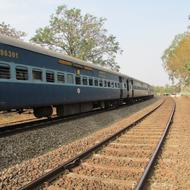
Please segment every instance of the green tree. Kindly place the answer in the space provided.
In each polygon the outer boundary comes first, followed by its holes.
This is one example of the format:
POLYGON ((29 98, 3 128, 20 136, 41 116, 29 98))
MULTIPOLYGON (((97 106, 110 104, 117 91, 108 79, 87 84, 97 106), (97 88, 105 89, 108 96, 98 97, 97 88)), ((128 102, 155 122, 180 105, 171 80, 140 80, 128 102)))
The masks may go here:
MULTIPOLYGON (((176 79, 179 81, 179 85, 186 86, 186 85, 190 85, 190 32, 188 31, 181 34, 176 35, 170 46, 165 51, 163 56, 162 57, 163 65, 165 69, 168 73, 171 80, 174 82, 175 78, 176 79)), ((189 15, 189 19, 190 21, 190 17, 189 15)), ((189 29, 190 27, 190 26, 188 27, 189 29)))
POLYGON ((1 23, 0 24, 0 34, 1 34, 11 37, 18 39, 21 39, 26 36, 26 33, 21 31, 17 31, 16 29, 12 27, 8 24, 6 24, 3 22, 1 23))
POLYGON ((117 53, 121 53, 122 51, 120 48, 119 44, 116 40, 116 36, 111 35, 110 36, 104 26, 106 20, 103 18, 98 18, 89 14, 82 15, 81 10, 75 8, 69 9, 64 5, 58 7, 56 11, 50 18, 49 25, 46 26, 37 30, 35 36, 30 40, 33 42, 49 48, 80 59, 111 68, 113 70, 119 71, 119 67, 115 60, 117 53))
POLYGON ((186 85, 190 84, 190 50, 190 33, 186 32, 185 33, 177 35, 170 46, 164 53, 163 58, 162 56, 163 65, 165 69, 168 73, 170 78, 173 82, 175 78, 176 79, 182 84, 186 84, 186 85))
POLYGON ((165 92, 164 87, 160 86, 154 86, 154 90, 155 94, 159 95, 163 95, 165 92))

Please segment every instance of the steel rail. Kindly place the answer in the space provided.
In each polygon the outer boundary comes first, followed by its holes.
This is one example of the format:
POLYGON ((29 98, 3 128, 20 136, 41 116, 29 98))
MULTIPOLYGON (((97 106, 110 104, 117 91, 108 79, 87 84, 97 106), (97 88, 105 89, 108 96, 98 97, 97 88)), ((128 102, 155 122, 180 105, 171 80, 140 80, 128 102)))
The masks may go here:
POLYGON ((172 109, 170 113, 170 116, 166 124, 166 127, 163 133, 157 146, 156 147, 154 152, 148 164, 145 169, 143 174, 136 187, 135 190, 139 190, 143 189, 144 186, 147 180, 149 174, 154 165, 155 162, 160 151, 167 134, 172 123, 176 107, 176 104, 174 100, 173 99, 173 104, 174 104, 172 109))
POLYGON ((59 122, 74 120, 74 119, 78 119, 89 116, 95 114, 99 114, 106 111, 110 111, 114 108, 108 110, 102 109, 100 109, 87 112, 80 113, 72 115, 60 117, 45 118, 46 119, 37 120, 26 122, 21 123, 21 122, 12 125, 8 125, 6 126, 0 127, 0 138, 13 135, 17 133, 20 133, 29 130, 40 128, 44 127, 51 124, 51 125, 61 123, 59 122))
POLYGON ((28 184, 27 184, 20 189, 23 190, 30 190, 35 189, 38 187, 42 186, 44 182, 51 182, 54 180, 66 170, 68 170, 79 165, 82 159, 84 159, 88 157, 94 152, 98 150, 103 146, 108 144, 111 141, 115 139, 131 128, 136 125, 147 117, 159 108, 165 101, 164 99, 160 104, 153 109, 147 113, 146 112, 143 116, 119 131, 107 138, 95 145, 83 152, 65 162, 61 165, 57 167, 43 175, 28 184))
POLYGON ((130 106, 141 102, 145 100, 140 100, 137 102, 133 102, 126 104, 121 105, 117 107, 113 107, 101 109, 97 109, 87 112, 79 113, 71 115, 60 117, 56 117, 41 119, 40 120, 38 119, 33 121, 25 122, 20 121, 17 123, 16 123, 9 125, 1 126, 0 129, 0 138, 13 135, 19 133, 29 130, 31 130, 46 127, 46 126, 51 124, 51 125, 60 123, 60 122, 73 120, 75 119, 79 119, 81 118, 90 116, 94 114, 99 114, 104 112, 109 111, 115 110, 123 107, 124 106, 130 106))

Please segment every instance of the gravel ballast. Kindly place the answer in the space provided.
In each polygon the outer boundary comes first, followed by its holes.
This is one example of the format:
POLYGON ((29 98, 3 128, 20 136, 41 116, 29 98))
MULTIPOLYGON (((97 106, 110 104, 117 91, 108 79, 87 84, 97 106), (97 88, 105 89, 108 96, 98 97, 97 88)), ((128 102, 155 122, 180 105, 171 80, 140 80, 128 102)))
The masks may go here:
MULTIPOLYGON (((64 145, 58 148, 47 153, 27 161, 23 161, 21 164, 17 164, 11 167, 5 169, 0 172, 0 189, 17 189, 40 176, 41 175, 47 172, 75 155, 80 153, 80 152, 85 150, 105 138, 129 124, 133 122, 135 118, 136 119, 142 117, 148 110, 152 110, 156 105, 160 104, 161 100, 152 105, 145 108, 130 116, 120 120, 119 121, 109 125, 106 129, 105 127, 100 130, 98 130, 90 135, 84 138, 80 138, 80 140, 76 140, 71 143, 67 145, 64 145)), ((118 110, 113 110, 116 111, 118 110)))
POLYGON ((137 125, 133 127, 125 133, 120 136, 98 151, 93 153, 90 157, 82 161, 82 164, 66 172, 63 176, 59 176, 59 179, 53 183, 50 187, 54 187, 58 189, 65 189, 69 190, 76 189, 81 189, 85 190, 92 189, 100 189, 104 190, 111 189, 126 190, 135 188, 144 170, 160 139, 161 135, 164 130, 172 109, 174 104, 172 100, 168 98, 163 105, 137 125), (129 142, 132 145, 137 145, 136 149, 131 149, 129 142), (155 129, 160 132, 155 135, 154 131, 155 129), (118 147, 113 147, 112 143, 116 143, 118 147), (147 131, 152 132, 151 134, 146 134, 147 131), (136 139, 138 139, 138 143, 137 144, 136 139), (139 135, 135 134, 139 132, 139 135), (137 146, 139 144, 142 146, 137 146), (122 139, 122 142, 119 140, 122 139), (120 163, 120 166, 117 164, 120 163))
POLYGON ((130 106, 120 108, 115 110, 104 112, 100 114, 97 114, 82 118, 71 121, 64 122, 60 124, 48 126, 47 127, 25 132, 8 137, 0 138, 0 171, 4 168, 9 167, 12 165, 20 163, 24 160, 27 160, 43 154, 60 146, 71 142, 77 139, 83 138, 96 131, 109 126, 112 123, 122 118, 130 115, 134 113, 155 102, 159 98, 153 98, 153 99, 130 106))
POLYGON ((163 148, 158 160, 153 170, 152 175, 145 189, 151 189, 158 190, 162 189, 167 190, 189 190, 190 188, 190 130, 190 111, 189 113, 190 105, 190 97, 179 97, 175 98, 176 104, 176 111, 174 117, 173 123, 170 129, 163 148))

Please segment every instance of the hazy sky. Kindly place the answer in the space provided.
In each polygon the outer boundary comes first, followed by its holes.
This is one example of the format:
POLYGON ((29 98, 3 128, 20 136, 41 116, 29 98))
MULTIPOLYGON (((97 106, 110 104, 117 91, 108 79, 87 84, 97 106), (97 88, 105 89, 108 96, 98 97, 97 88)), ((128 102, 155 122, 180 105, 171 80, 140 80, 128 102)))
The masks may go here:
POLYGON ((124 51, 122 55, 118 56, 117 60, 121 68, 121 72, 139 79, 154 85, 164 85, 169 82, 168 80, 168 76, 162 68, 162 64, 161 57, 164 51, 170 44, 176 34, 181 33, 187 30, 187 27, 190 23, 188 20, 188 15, 190 15, 190 0, 120 0, 65 0, 0 0, 0 22, 4 21, 19 30, 25 31, 28 35, 28 39, 32 36, 39 27, 47 25, 51 14, 53 13, 58 5, 65 4, 70 8, 74 7, 81 9, 83 13, 89 13, 95 16, 108 18, 105 26, 111 34, 115 35, 120 43, 121 47, 124 51))

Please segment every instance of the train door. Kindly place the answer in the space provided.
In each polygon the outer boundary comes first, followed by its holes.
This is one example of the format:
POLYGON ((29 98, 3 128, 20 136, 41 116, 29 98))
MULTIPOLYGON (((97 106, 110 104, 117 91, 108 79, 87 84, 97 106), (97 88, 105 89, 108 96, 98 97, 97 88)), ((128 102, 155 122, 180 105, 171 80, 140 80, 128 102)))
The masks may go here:
POLYGON ((127 98, 129 98, 130 92, 129 80, 127 78, 126 82, 127 86, 127 98))
POLYGON ((150 88, 147 84, 148 94, 149 96, 151 93, 150 88))
POLYGON ((127 82, 127 86, 128 94, 129 98, 133 97, 133 89, 132 80, 128 79, 127 82))
POLYGON ((133 86, 134 88, 133 84, 133 80, 131 80, 131 84, 132 96, 133 99, 134 95, 134 89, 133 86))
POLYGON ((123 96, 123 88, 122 81, 122 77, 119 77, 120 89, 120 97, 122 100, 123 96))

